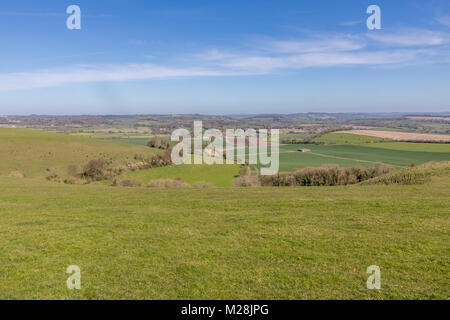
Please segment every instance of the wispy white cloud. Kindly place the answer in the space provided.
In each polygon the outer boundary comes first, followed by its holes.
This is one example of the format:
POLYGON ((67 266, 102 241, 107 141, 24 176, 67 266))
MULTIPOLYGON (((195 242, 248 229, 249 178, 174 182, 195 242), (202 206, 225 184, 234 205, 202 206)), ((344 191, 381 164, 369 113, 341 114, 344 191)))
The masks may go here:
POLYGON ((6 11, 0 11, 0 16, 4 16, 23 17, 58 17, 65 16, 65 14, 64 13, 46 12, 24 12, 6 11))
MULTIPOLYGON (((13 11, 0 11, 0 16, 22 17, 65 17, 69 16, 66 13, 62 12, 56 13, 58 12, 33 12, 13 11)), ((88 18, 102 18, 111 17, 111 15, 107 14, 83 14, 83 17, 88 18)))
POLYGON ((271 73, 278 70, 285 69, 293 70, 305 68, 322 67, 333 67, 363 65, 369 66, 390 65, 401 65, 418 63, 420 61, 428 63, 432 57, 437 56, 436 52, 430 49, 410 50, 400 50, 395 50, 362 51, 342 52, 318 52, 288 55, 273 57, 249 55, 235 55, 225 54, 223 58, 214 60, 217 65, 224 68, 242 72, 247 74, 260 73, 271 73))
POLYGON ((236 53, 229 51, 221 51, 217 49, 210 50, 199 56, 209 63, 214 63, 219 66, 236 70, 244 70, 248 72, 271 72, 281 69, 296 69, 316 67, 328 67, 362 65, 373 66, 378 65, 394 65, 403 66, 407 64, 448 62, 448 48, 438 50, 435 46, 447 44, 450 37, 446 33, 423 30, 414 30, 415 37, 406 31, 395 33, 376 33, 364 35, 337 34, 331 35, 317 35, 316 39, 286 40, 267 40, 260 52, 236 53))
POLYGON ((402 30, 395 33, 379 32, 358 35, 340 34, 317 35, 302 39, 267 39, 245 51, 232 48, 212 49, 192 55, 185 55, 178 57, 183 61, 184 65, 173 67, 168 61, 164 64, 79 65, 63 69, 53 69, 0 74, 0 91, 5 91, 58 86, 74 83, 86 83, 112 81, 124 81, 189 77, 233 76, 265 74, 309 68, 351 66, 399 66, 429 63, 450 63, 449 34, 442 32, 416 29, 415 32, 402 30))
POLYGON ((351 21, 344 21, 338 24, 341 26, 353 26, 364 23, 364 20, 355 20, 351 21))
POLYGON ((134 39, 130 40, 128 42, 130 45, 141 46, 146 44, 147 42, 146 40, 134 39))
POLYGON ((73 83, 82 83, 112 81, 123 81, 153 79, 161 79, 183 77, 218 76, 228 75, 227 73, 216 70, 206 70, 199 68, 169 68, 156 65, 144 64, 128 64, 124 65, 86 65, 63 69, 40 70, 32 72, 5 73, 0 75, 0 91, 5 91, 58 86, 73 83))
POLYGON ((403 46, 432 46, 441 45, 445 44, 450 43, 450 34, 448 33, 438 31, 434 31, 423 29, 404 29, 397 32, 370 32, 366 35, 371 39, 386 45, 403 46))
POLYGON ((339 35, 318 35, 316 39, 281 41, 275 41, 267 43, 272 51, 282 53, 299 53, 333 51, 349 51, 361 49, 367 45, 365 39, 359 36, 337 34, 339 35))
POLYGON ((442 16, 435 19, 439 22, 439 23, 448 27, 450 27, 450 16, 442 16))

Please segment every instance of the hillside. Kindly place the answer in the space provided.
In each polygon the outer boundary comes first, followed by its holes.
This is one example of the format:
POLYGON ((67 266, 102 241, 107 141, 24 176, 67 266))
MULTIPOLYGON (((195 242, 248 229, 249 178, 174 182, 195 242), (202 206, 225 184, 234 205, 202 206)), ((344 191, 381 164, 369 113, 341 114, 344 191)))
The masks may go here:
POLYGON ((41 181, 0 177, 0 234, 0 264, 1 298, 102 299, 386 299, 448 299, 449 285, 447 276, 450 271, 449 251, 450 179, 448 175, 437 174, 427 184, 410 186, 382 185, 337 187, 202 189, 161 189, 110 187, 99 185, 67 185, 41 181), (383 283, 380 291, 366 290, 366 268, 373 263, 381 267, 383 283), (80 266, 82 273, 82 290, 67 291, 65 269, 72 264, 80 266))
MULTIPOLYGON (((275 187, 229 188, 239 166, 215 166, 167 167, 131 172, 124 175, 146 183, 151 179, 182 176, 191 184, 198 180, 207 180, 219 187, 170 189, 112 187, 98 183, 87 185, 70 185, 43 180, 47 167, 63 172, 70 163, 82 163, 94 157, 109 157, 116 163, 131 160, 135 154, 155 153, 150 148, 38 131, 10 129, 0 129, 1 164, 0 179, 0 265, 1 299, 321 299, 448 299, 450 266, 448 241, 450 226, 450 178, 448 162, 419 166, 411 170, 428 175, 424 184, 410 185, 386 184, 404 177, 403 171, 359 185, 332 187, 275 187), (383 283, 380 291, 371 291, 366 288, 366 268, 374 264, 381 266, 383 283), (82 271, 82 290, 67 291, 65 270, 70 265, 79 265, 82 271), (13 170, 20 170, 25 176, 25 180, 10 175, 13 170)), ((366 147, 363 152, 385 150, 377 156, 387 156, 391 146, 388 142, 385 149, 366 147)), ((330 145, 328 155, 344 151, 341 146, 330 145)), ((444 149, 434 147, 434 154, 440 155, 444 149)), ((362 146, 354 145, 348 153, 362 146)), ((425 146, 415 145, 421 151, 425 146)))
POLYGON ((82 165, 93 159, 101 157, 112 162, 117 165, 132 161, 136 154, 143 155, 150 155, 155 154, 157 150, 142 146, 136 146, 129 144, 97 140, 85 137, 80 137, 36 130, 0 128, 0 176, 10 175, 27 177, 31 178, 38 177, 44 177, 49 169, 63 176, 67 174, 67 167, 72 164, 82 165))

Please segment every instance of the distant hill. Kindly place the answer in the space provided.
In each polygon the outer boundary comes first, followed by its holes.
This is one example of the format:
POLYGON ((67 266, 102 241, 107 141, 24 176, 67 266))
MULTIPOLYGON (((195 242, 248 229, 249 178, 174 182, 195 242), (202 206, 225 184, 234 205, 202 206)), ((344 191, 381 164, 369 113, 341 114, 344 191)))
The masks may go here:
POLYGON ((63 175, 67 174, 67 167, 72 164, 82 165, 93 159, 101 157, 115 164, 124 164, 128 161, 132 161, 136 154, 147 156, 155 154, 157 150, 146 147, 122 143, 97 140, 89 138, 28 129, 0 128, 0 176, 11 175, 29 177, 44 177, 49 169, 63 175))

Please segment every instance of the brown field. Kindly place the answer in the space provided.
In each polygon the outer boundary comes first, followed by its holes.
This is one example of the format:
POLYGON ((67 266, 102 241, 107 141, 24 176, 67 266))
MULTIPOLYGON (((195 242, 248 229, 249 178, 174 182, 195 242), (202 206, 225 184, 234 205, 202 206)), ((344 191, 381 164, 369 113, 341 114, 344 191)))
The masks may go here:
POLYGON ((438 142, 441 141, 450 142, 450 135, 427 134, 415 133, 402 132, 388 131, 364 130, 349 130, 347 131, 343 131, 340 133, 345 133, 383 138, 391 139, 397 141, 434 141, 438 142))

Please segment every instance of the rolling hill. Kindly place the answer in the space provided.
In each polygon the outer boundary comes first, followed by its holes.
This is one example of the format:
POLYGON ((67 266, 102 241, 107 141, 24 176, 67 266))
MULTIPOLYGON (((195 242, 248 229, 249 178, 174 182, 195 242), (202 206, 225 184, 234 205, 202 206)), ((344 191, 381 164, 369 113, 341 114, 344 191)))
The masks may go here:
POLYGON ((67 174, 67 167, 72 164, 82 165, 93 159, 101 157, 118 165, 126 163, 128 161, 132 161, 135 155, 139 155, 150 156, 159 151, 157 150, 142 146, 135 146, 130 144, 104 141, 83 137, 26 129, 20 129, 0 128, 0 176, 9 175, 23 176, 31 178, 38 177, 44 177, 49 169, 63 176, 67 174))

